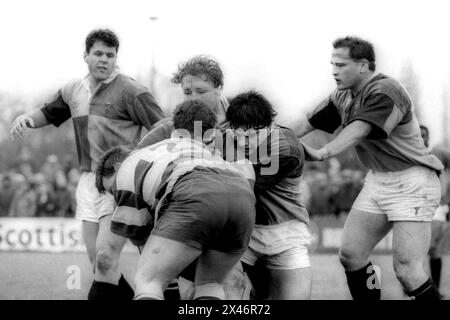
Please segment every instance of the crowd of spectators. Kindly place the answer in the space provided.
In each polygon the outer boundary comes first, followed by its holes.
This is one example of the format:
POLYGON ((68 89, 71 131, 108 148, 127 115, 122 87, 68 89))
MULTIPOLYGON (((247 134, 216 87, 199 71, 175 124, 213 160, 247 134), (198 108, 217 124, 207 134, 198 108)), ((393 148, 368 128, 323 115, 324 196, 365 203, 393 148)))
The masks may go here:
MULTIPOLYGON (((35 171, 29 163, 21 163, 16 170, 0 173, 0 216, 21 217, 73 217, 75 213, 75 191, 79 176, 79 171, 72 161, 61 161, 54 155, 50 155, 42 166, 35 171)), ((352 204, 362 187, 364 172, 347 168, 343 169, 335 157, 323 163, 306 163, 304 170, 303 179, 301 185, 301 200, 308 210, 311 217, 322 215, 333 215, 337 217, 347 214, 352 204)))
POLYGON ((18 165, 16 169, 0 173, 0 217, 73 217, 75 213, 75 193, 76 187, 79 177, 79 172, 71 159, 61 162, 56 155, 49 155, 41 168, 34 169, 31 164, 26 162, 18 165))
POLYGON ((303 179, 301 185, 301 199, 308 210, 310 217, 318 216, 331 215, 344 218, 350 210, 353 203, 363 186, 365 173, 359 169, 341 168, 339 161, 335 158, 330 158, 327 162, 319 163, 311 162, 306 165, 304 169, 303 179))

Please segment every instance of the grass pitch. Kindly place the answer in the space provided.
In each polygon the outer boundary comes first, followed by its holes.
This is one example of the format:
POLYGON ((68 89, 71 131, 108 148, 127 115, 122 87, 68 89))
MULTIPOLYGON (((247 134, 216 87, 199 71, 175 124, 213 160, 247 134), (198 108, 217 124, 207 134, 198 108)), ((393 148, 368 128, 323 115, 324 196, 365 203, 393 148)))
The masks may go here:
MULTIPOLYGON (((85 299, 93 278, 86 253, 58 253, 12 252, 0 252, 0 300, 13 300, 17 299, 30 300, 42 299, 47 300, 62 300, 85 299), (76 275, 80 276, 80 281, 76 282, 76 275)), ((311 258, 313 275, 312 300, 345 300, 350 299, 350 294, 346 286, 345 274, 336 254, 313 254, 311 258)), ((382 299, 407 299, 395 277, 392 266, 392 257, 388 255, 374 255, 372 259, 373 263, 381 268, 382 299)), ((123 253, 121 260, 121 269, 128 281, 132 283, 133 277, 136 267, 138 257, 137 253, 123 253)), ((444 257, 443 261, 441 291, 446 297, 450 296, 450 257, 444 257)))

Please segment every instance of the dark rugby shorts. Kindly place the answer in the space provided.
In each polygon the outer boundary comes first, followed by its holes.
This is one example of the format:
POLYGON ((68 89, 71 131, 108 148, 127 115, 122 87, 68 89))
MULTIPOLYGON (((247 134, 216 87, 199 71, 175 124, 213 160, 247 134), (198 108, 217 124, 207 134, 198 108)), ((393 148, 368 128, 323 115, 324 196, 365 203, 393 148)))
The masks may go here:
POLYGON ((160 209, 159 218, 151 234, 180 242, 202 250, 212 249, 223 252, 232 253, 244 252, 248 245, 253 229, 255 218, 255 199, 253 191, 245 178, 227 170, 199 167, 179 178, 168 197, 165 205, 160 209))

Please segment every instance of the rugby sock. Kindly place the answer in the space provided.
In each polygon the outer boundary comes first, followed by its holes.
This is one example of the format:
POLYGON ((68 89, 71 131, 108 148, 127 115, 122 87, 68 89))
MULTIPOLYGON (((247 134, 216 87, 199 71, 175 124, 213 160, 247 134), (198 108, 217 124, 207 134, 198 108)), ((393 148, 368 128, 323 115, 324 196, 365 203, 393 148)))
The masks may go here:
POLYGON ((441 298, 440 294, 437 288, 430 278, 427 281, 418 288, 408 293, 408 295, 414 299, 415 300, 440 300, 441 298))
POLYGON ((180 293, 178 283, 176 278, 175 280, 170 283, 164 292, 164 299, 174 301, 181 300, 180 295, 180 293))
POLYGON ((196 285, 195 287, 195 291, 194 300, 225 300, 225 293, 223 287, 223 286, 218 283, 205 283, 207 284, 200 285, 196 285))
POLYGON ((126 280, 123 275, 122 273, 121 276, 119 280, 118 285, 120 292, 121 295, 124 300, 132 300, 134 296, 134 292, 132 288, 128 282, 126 280))
POLYGON ((254 289, 251 289, 250 292, 249 296, 249 300, 256 301, 263 301, 264 299, 257 295, 257 294, 254 289))
POLYGON ((441 258, 430 258, 430 268, 431 278, 437 287, 439 288, 440 284, 441 270, 442 266, 442 262, 441 258))
POLYGON ((369 262, 366 266, 358 270, 352 271, 345 271, 346 274, 348 286, 353 299, 357 301, 366 300, 381 300, 381 288, 378 276, 375 271, 371 262, 369 262), (369 277, 374 277, 375 283, 373 281, 369 281, 369 277))
POLYGON ((94 280, 88 294, 88 300, 120 300, 121 296, 119 287, 120 286, 109 283, 96 281, 94 280))

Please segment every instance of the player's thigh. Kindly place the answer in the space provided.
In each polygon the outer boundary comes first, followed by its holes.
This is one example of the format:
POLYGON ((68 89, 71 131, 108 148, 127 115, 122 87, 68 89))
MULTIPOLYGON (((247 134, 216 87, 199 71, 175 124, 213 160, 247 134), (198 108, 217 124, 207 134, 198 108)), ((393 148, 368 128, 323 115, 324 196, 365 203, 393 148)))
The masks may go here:
POLYGON ((94 264, 96 253, 96 242, 99 231, 99 224, 95 222, 87 221, 83 220, 82 223, 82 232, 83 238, 87 251, 88 256, 91 263, 92 264, 94 264))
POLYGON ((164 282, 170 281, 177 277, 184 269, 203 252, 199 249, 185 244, 181 242, 162 237, 155 235, 150 235, 142 251, 139 261, 136 276, 136 286, 140 280, 145 282, 154 280, 164 282))
POLYGON ((197 265, 195 282, 197 286, 206 283, 215 282, 223 284, 226 278, 230 275, 233 268, 240 262, 240 258, 242 257, 243 251, 233 252, 224 252, 216 250, 210 249, 203 252, 203 254, 199 257, 197 265))
POLYGON ((344 256, 351 256, 362 257, 367 256, 381 239, 388 233, 392 226, 392 223, 388 221, 387 216, 383 214, 378 214, 362 211, 353 207, 348 215, 344 226, 340 254, 344 256))
POLYGON ((126 242, 126 238, 112 233, 111 228, 111 221, 112 215, 108 215, 103 217, 99 220, 99 230, 96 245, 97 249, 97 253, 100 251, 111 255, 118 256, 122 250, 126 242))
POLYGON ((413 264, 422 265, 422 263, 427 254, 430 245, 431 233, 431 222, 413 221, 395 221, 393 224, 393 243, 392 241, 394 259, 394 263, 407 264, 413 264))
POLYGON ((312 272, 310 267, 303 268, 299 268, 290 270, 278 270, 268 269, 270 282, 270 298, 276 300, 301 300, 310 299, 311 295, 312 279, 312 272))

